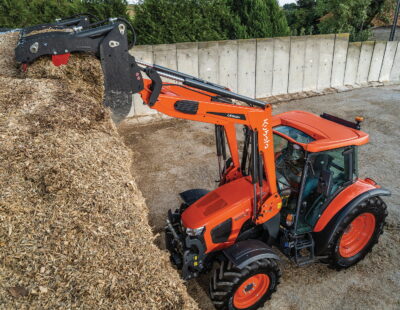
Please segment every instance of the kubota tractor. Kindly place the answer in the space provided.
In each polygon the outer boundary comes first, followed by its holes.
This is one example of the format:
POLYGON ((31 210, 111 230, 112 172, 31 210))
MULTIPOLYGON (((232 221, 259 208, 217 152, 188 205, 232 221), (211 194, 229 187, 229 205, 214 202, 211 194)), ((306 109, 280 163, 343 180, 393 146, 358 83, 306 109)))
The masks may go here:
MULTIPOLYGON (((181 272, 184 279, 189 280, 203 273, 210 273, 210 297, 217 309, 258 309, 276 289, 280 279, 279 258, 273 248, 277 249, 299 266, 321 261, 338 270, 350 267, 362 260, 377 242, 382 233, 387 211, 381 196, 390 195, 389 191, 384 189, 371 179, 361 179, 358 174, 358 147, 368 142, 368 135, 360 130, 361 117, 354 123, 324 113, 320 116, 301 111, 291 111, 273 116, 270 104, 234 93, 224 87, 166 68, 137 61, 128 53, 127 24, 124 19, 111 19, 93 24, 85 24, 68 32, 58 31, 28 35, 23 30, 16 51, 16 60, 25 65, 44 55, 52 55, 55 65, 68 63, 69 52, 92 52, 101 59, 105 78, 106 94, 104 103, 113 110, 115 119, 121 119, 129 112, 133 93, 140 92, 144 103, 150 107, 173 117, 215 124, 216 147, 219 164, 219 185, 215 190, 193 189, 180 193, 183 203, 179 208, 168 213, 165 235, 167 248, 171 255, 171 260, 181 272), (238 143, 236 125, 242 125, 244 138, 238 143), (161 76, 178 81, 178 84, 162 83, 161 76), (150 78, 143 81, 141 72, 150 78), (239 105, 239 101, 249 106, 239 105)), ((58 21, 57 28, 70 27, 89 17, 81 16, 69 22, 58 21)))

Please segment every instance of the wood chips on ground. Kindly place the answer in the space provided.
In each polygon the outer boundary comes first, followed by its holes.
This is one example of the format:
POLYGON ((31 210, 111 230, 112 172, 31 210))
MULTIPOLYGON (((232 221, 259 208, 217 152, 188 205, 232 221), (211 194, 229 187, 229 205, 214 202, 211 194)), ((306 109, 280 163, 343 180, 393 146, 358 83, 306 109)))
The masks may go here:
POLYGON ((130 153, 121 140, 107 110, 102 105, 102 78, 99 60, 87 55, 71 56, 69 66, 54 67, 48 58, 42 59, 30 66, 26 74, 21 73, 14 61, 13 50, 18 38, 18 33, 0 34, 0 262, 0 309, 196 309, 197 305, 187 294, 186 289, 175 270, 170 265, 167 254, 158 249, 153 243, 154 236, 148 223, 148 209, 130 171, 130 153))

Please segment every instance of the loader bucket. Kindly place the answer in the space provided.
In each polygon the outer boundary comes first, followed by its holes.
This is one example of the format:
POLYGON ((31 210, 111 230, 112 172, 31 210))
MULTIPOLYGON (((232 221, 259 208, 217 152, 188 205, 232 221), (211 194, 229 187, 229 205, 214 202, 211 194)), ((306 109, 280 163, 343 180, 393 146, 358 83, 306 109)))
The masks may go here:
MULTIPOLYGON (((127 30, 125 21, 121 21, 118 19, 114 19, 108 23, 100 26, 93 27, 87 26, 84 30, 82 27, 74 28, 65 27, 61 30, 52 28, 52 31, 41 32, 36 34, 30 34, 35 26, 31 27, 20 32, 20 37, 15 52, 16 60, 25 67, 39 58, 43 56, 52 56, 52 60, 54 65, 58 66, 67 64, 70 53, 89 53, 94 55, 100 60, 103 72, 105 89, 104 104, 111 109, 114 121, 119 122, 129 114, 132 104, 133 94, 143 90, 143 81, 140 70, 133 56, 129 54, 128 49, 127 30)), ((44 29, 42 24, 38 29, 44 29)))

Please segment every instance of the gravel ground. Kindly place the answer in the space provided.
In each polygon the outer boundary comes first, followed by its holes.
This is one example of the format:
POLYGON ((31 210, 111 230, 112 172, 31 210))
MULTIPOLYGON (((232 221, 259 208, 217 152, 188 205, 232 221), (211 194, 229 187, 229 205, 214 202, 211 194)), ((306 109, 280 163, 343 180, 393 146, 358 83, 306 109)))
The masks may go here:
MULTIPOLYGON (((281 103, 275 107, 274 114, 292 110, 303 110, 315 113, 327 112, 350 120, 359 115, 365 116, 362 129, 370 134, 370 143, 361 148, 359 154, 360 177, 370 177, 392 191, 392 196, 384 198, 389 208, 388 225, 378 244, 366 258, 356 266, 341 272, 334 271, 321 264, 314 264, 300 269, 283 257, 282 264, 283 275, 278 290, 265 305, 265 309, 400 309, 400 208, 398 204, 400 193, 398 189, 400 172, 399 144, 400 140, 400 126, 398 118, 400 114, 400 86, 386 86, 387 87, 357 89, 353 91, 281 103)), ((133 170, 150 210, 150 223, 157 237, 156 242, 159 247, 164 248, 162 233, 167 210, 179 205, 178 193, 191 188, 215 188, 217 176, 217 163, 212 125, 178 120, 169 120, 161 123, 144 126, 123 125, 120 129, 126 143, 133 151, 133 170)), ((197 301, 202 309, 214 309, 207 296, 207 276, 188 283, 189 292, 197 301)))

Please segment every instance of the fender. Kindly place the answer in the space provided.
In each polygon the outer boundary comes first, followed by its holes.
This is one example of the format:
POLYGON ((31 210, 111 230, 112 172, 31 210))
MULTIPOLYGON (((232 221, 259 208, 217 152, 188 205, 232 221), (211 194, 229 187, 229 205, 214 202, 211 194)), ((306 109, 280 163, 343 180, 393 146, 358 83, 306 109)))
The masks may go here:
POLYGON ((179 195, 185 204, 190 205, 192 204, 211 191, 204 189, 192 189, 180 193, 179 195))
POLYGON ((349 203, 354 199, 358 197, 362 194, 375 189, 379 189, 381 187, 377 185, 370 179, 363 180, 359 179, 347 187, 340 192, 329 204, 322 213, 320 217, 314 227, 313 232, 321 232, 331 220, 337 214, 349 203))
POLYGON ((317 255, 322 255, 326 249, 328 244, 330 243, 337 228, 344 218, 360 203, 364 200, 368 199, 372 197, 381 196, 389 196, 392 194, 388 190, 381 188, 374 188, 374 189, 364 192, 352 200, 340 210, 340 212, 336 214, 324 228, 323 230, 313 234, 316 245, 316 251, 315 251, 317 255))
POLYGON ((223 250, 224 255, 234 264, 237 268, 242 269, 255 261, 265 258, 270 258, 280 260, 279 256, 266 244, 262 241, 249 239, 251 240, 240 241, 236 243, 230 247, 223 250))

